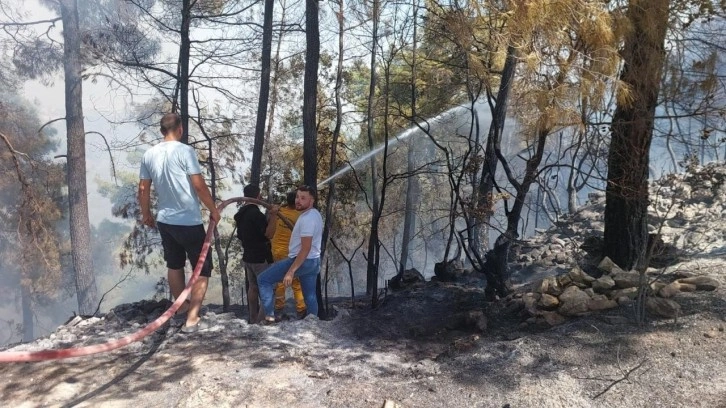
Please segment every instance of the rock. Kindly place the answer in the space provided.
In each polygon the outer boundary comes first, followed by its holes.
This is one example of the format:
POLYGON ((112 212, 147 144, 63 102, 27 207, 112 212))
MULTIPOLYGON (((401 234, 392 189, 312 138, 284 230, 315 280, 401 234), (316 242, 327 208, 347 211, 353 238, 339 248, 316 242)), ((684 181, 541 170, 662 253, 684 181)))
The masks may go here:
POLYGON ((621 306, 629 306, 635 301, 629 297, 625 296, 621 296, 616 299, 617 303, 621 306))
POLYGON ((560 313, 549 311, 547 311, 542 313, 544 319, 547 324, 552 327, 562 324, 566 322, 566 318, 559 314, 560 313))
POLYGON ((676 302, 672 300, 663 298, 651 297, 646 298, 646 310, 650 313, 659 317, 672 318, 678 317, 681 313, 681 309, 680 305, 676 302))
POLYGON ((598 264, 598 268, 605 271, 607 273, 613 273, 619 271, 621 271, 620 267, 616 264, 608 257, 604 257, 600 263, 598 264))
POLYGON ((615 282, 611 276, 607 275, 603 275, 603 276, 599 278, 592 282, 592 287, 595 292, 599 293, 603 293, 615 287, 615 282))
POLYGON ((536 305, 542 295, 534 292, 530 292, 523 295, 522 299, 524 303, 526 311, 532 315, 537 315, 538 313, 536 305))
POLYGON ((568 274, 573 282, 587 285, 588 287, 596 279, 588 275, 579 268, 576 267, 569 271, 568 274))
POLYGON ((588 302, 588 309, 592 311, 597 311, 610 309, 618 307, 618 302, 614 300, 609 299, 604 295, 597 295, 588 302))
POLYGON ((537 291, 542 294, 547 294, 557 296, 562 292, 562 289, 555 277, 547 277, 542 280, 539 286, 537 291))
POLYGON ((588 312, 588 304, 590 297, 582 290, 574 286, 568 286, 559 298, 561 305, 558 310, 559 313, 565 316, 573 316, 582 314, 588 312))
POLYGON ((459 276, 463 274, 464 270, 463 266, 460 261, 453 259, 452 260, 440 262, 434 264, 434 272, 439 281, 448 282, 455 281, 459 276))
POLYGON ((472 310, 467 313, 466 318, 466 326, 471 329, 482 333, 486 332, 487 328, 487 318, 483 311, 479 310, 472 310))
POLYGON ((719 287, 719 282, 712 278, 707 276, 696 276, 692 277, 680 279, 677 281, 680 283, 695 285, 697 290, 702 291, 713 291, 719 287))
POLYGON ((557 277, 557 281, 560 287, 564 288, 568 286, 572 283, 572 280, 568 273, 557 277))
POLYGON ((424 276, 417 270, 413 268, 404 271, 401 275, 397 275, 388 281, 388 286, 393 290, 401 290, 425 282, 424 276))
POLYGON ((663 298, 671 298, 681 292, 680 288, 681 284, 675 280, 669 284, 664 286, 658 292, 657 290, 657 295, 663 298))
POLYGON ((556 297, 549 294, 543 294, 538 303, 541 308, 545 309, 549 309, 548 310, 556 308, 560 303, 559 299, 556 297))
POLYGON ((681 292, 695 292, 697 289, 696 285, 685 283, 680 283, 679 281, 680 285, 679 288, 681 292))
POLYGON ((627 288, 638 287, 640 283, 640 274, 637 272, 626 272, 622 271, 611 274, 615 283, 616 287, 623 289, 627 288))
POLYGON ((638 288, 632 287, 631 288, 621 289, 612 291, 609 296, 612 299, 618 299, 622 297, 626 297, 632 300, 636 298, 638 293, 638 288))
POLYGON ((554 261, 555 263, 560 264, 564 264, 568 261, 568 257, 565 253, 559 252, 555 255, 554 261))

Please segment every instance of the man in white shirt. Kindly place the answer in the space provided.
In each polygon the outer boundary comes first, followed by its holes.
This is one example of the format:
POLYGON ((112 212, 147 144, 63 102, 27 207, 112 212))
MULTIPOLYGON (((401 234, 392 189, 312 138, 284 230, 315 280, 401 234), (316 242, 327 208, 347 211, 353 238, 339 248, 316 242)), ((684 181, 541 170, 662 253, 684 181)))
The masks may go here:
POLYGON ((260 274, 258 278, 259 292, 265 314, 265 319, 262 323, 274 323, 274 286, 281 281, 287 286, 291 285, 294 277, 299 277, 305 302, 309 314, 318 315, 318 306, 316 292, 317 277, 320 271, 320 255, 323 225, 321 213, 314 207, 317 197, 315 189, 309 186, 299 186, 296 191, 295 208, 301 213, 293 229, 288 249, 288 258, 275 263, 260 274))
MULTIPOLYGON (((180 116, 174 113, 164 114, 160 122, 160 128, 165 140, 146 151, 141 162, 138 196, 143 224, 152 227, 158 227, 161 237, 165 260, 167 265, 169 286, 173 296, 177 298, 185 288, 184 267, 187 257, 194 268, 200 256, 205 236, 205 230, 202 222, 200 201, 208 208, 214 221, 219 222, 220 214, 215 205, 210 192, 203 177, 195 151, 192 147, 180 142, 183 131, 180 116), (153 181, 157 196, 157 215, 155 220, 151 212, 151 186, 153 181)), ((189 305, 183 305, 179 310, 179 314, 187 313, 186 323, 181 331, 188 333, 206 329, 208 325, 199 318, 199 311, 206 292, 208 281, 212 269, 211 254, 208 253, 199 277, 192 289, 189 305)))

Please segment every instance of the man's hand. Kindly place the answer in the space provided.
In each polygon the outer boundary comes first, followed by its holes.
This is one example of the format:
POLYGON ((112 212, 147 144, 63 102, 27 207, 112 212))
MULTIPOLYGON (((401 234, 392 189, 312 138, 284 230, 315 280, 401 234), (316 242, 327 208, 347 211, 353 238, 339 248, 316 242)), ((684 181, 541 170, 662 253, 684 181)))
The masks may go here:
POLYGON ((149 213, 150 214, 143 214, 142 217, 141 223, 144 225, 154 228, 156 227, 155 220, 153 216, 149 213))
POLYGON ((268 210, 268 214, 275 216, 278 214, 279 210, 280 207, 277 205, 272 205, 268 210))
POLYGON ((219 223, 221 219, 221 215, 219 211, 215 208, 214 209, 210 211, 210 218, 213 220, 215 224, 219 224, 219 223))
POLYGON ((294 273, 291 273, 289 270, 285 275, 283 279, 283 282, 286 287, 290 287, 292 284, 293 279, 294 277, 294 273))

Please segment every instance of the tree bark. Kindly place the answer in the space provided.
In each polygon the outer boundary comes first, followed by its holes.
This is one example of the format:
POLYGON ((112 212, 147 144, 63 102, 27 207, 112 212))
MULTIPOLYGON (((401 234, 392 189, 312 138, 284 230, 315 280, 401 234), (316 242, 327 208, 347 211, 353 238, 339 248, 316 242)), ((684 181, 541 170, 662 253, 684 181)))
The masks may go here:
POLYGON ((622 56, 624 62, 621 79, 630 89, 630 97, 627 101, 619 100, 612 121, 612 138, 609 151, 604 234, 604 254, 623 269, 631 269, 643 263, 648 240, 647 221, 649 156, 655 111, 660 85, 661 74, 665 58, 664 43, 667 30, 669 4, 668 0, 631 0, 628 10, 628 18, 632 28, 625 40, 622 56))
MULTIPOLYGON (((316 113, 318 72, 320 49, 319 26, 319 0, 306 0, 306 54, 303 95, 303 147, 304 171, 303 178, 305 184, 315 188, 317 184, 317 120, 316 113)), ((320 318, 327 318, 327 313, 322 296, 321 275, 319 274, 317 279, 316 290, 320 318)))
MULTIPOLYGON (((410 246, 410 242, 415 231, 415 219, 414 203, 418 201, 419 197, 418 181, 416 177, 413 173, 415 168, 414 144, 413 137, 410 137, 408 141, 407 162, 407 172, 405 205, 404 210, 404 219, 398 275, 402 276, 406 268, 409 256, 410 246)), ((417 21, 418 7, 417 0, 414 0, 413 9, 413 27, 412 50, 411 75, 411 110, 412 126, 416 126, 415 119, 417 115, 416 106, 417 101, 416 96, 417 89, 416 85, 417 69, 417 21)))
POLYGON ((65 96, 67 139, 67 183, 69 190, 69 217, 72 258, 75 276, 75 285, 80 315, 89 315, 95 312, 97 304, 97 291, 91 253, 90 236, 90 224, 88 214, 84 121, 82 101, 82 69, 80 51, 80 34, 77 4, 76 0, 60 0, 63 25, 64 52, 65 96))
POLYGON ((315 188, 317 184, 317 123, 316 112, 318 71, 320 50, 319 27, 319 0, 306 0, 306 55, 304 79, 303 112, 303 126, 304 136, 303 145, 304 167, 304 183, 315 188))
POLYGON ((254 142, 251 167, 251 173, 250 184, 260 185, 261 165, 265 133, 265 126, 267 115, 270 87, 272 37, 273 31, 272 27, 274 6, 274 0, 265 0, 262 46, 261 65, 261 77, 254 142))
POLYGON ((189 140, 189 105, 188 101, 189 87, 189 63, 191 43, 190 38, 191 6, 191 0, 182 0, 182 14, 180 46, 179 63, 179 74, 180 104, 179 108, 183 128, 182 143, 188 144, 189 140))
MULTIPOLYGON (((372 297, 377 289, 377 272, 375 268, 375 255, 380 244, 378 240, 378 228, 377 221, 379 217, 377 213, 379 207, 377 190, 376 175, 376 161, 374 156, 370 157, 370 166, 372 209, 372 222, 368 244, 367 253, 367 278, 366 293, 372 297)), ((368 100, 368 107, 366 116, 368 145, 370 152, 375 146, 373 133, 374 123, 373 112, 376 84, 377 80, 376 75, 376 52, 378 45, 379 2, 379 0, 373 0, 372 33, 372 37, 370 65, 370 78, 368 100)))

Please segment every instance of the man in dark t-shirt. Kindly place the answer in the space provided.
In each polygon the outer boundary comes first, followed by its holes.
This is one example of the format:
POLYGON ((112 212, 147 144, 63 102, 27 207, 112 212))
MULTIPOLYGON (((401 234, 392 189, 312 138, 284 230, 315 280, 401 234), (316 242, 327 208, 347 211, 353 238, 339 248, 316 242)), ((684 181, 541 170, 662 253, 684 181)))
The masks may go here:
MULTIPOLYGON (((247 203, 238 210, 234 217, 237 228, 237 236, 241 241, 243 252, 243 259, 248 285, 249 323, 256 324, 264 315, 259 306, 259 292, 257 280, 257 275, 266 269, 273 261, 270 242, 270 238, 274 232, 268 225, 267 219, 256 204, 247 203)), ((260 188, 256 185, 247 185, 243 191, 245 197, 260 199, 260 188)), ((276 211, 276 206, 269 211, 276 211)))

